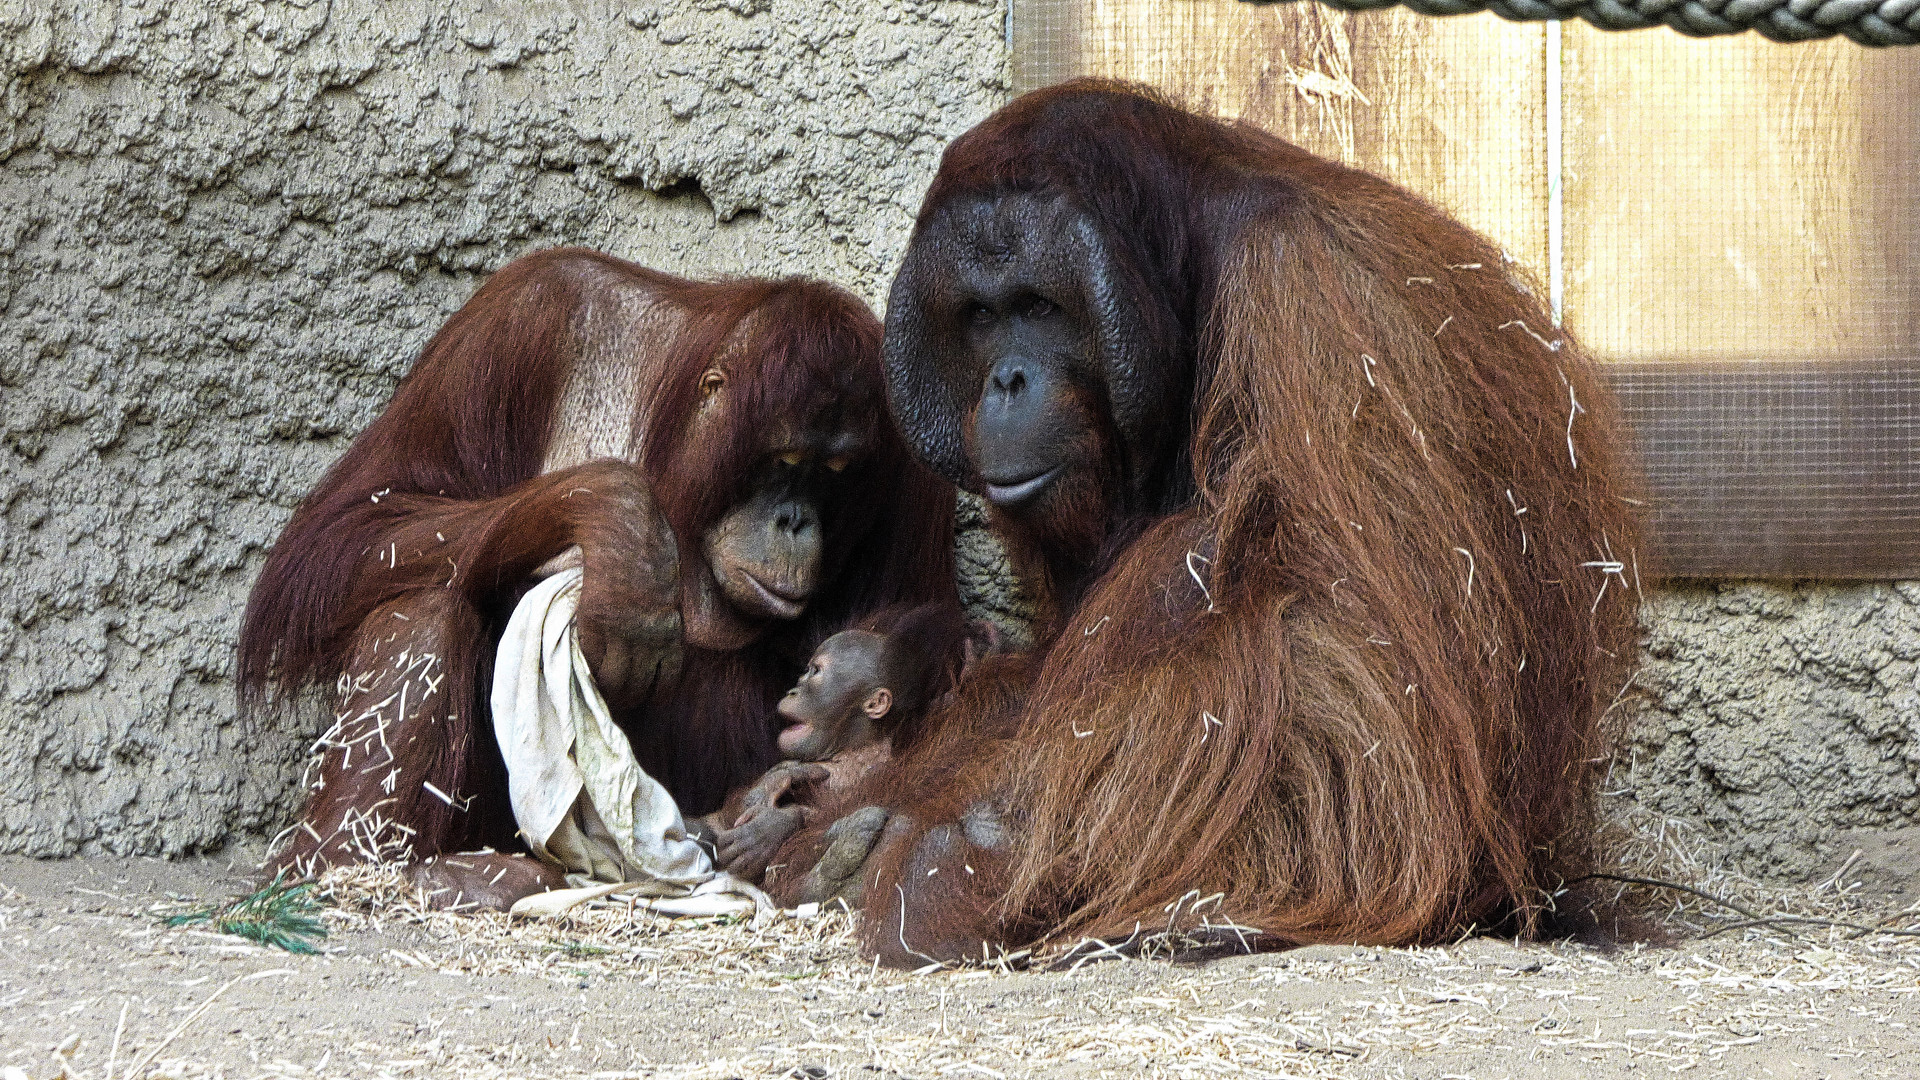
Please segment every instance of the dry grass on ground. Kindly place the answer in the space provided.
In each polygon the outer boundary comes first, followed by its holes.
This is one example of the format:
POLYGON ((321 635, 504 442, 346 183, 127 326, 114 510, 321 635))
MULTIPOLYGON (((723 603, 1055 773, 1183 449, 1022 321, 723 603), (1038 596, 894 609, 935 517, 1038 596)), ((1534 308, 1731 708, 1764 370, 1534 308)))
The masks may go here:
POLYGON ((1917 920, 1866 900, 1843 874, 1801 889, 1771 888, 1728 871, 1686 825, 1622 806, 1602 834, 1624 873, 1681 881, 1760 913, 1876 927, 1872 933, 1808 922, 1757 924, 1688 893, 1665 893, 1652 915, 1673 941, 1604 952, 1572 944, 1516 944, 1481 938, 1429 950, 1322 947, 1194 965, 1115 959, 1052 972, 985 967, 912 974, 879 970, 856 954, 846 914, 771 921, 665 920, 614 902, 539 921, 426 911, 394 872, 371 867, 333 873, 321 884, 329 933, 318 956, 297 956, 198 928, 165 929, 159 916, 237 888, 218 864, 163 864, 140 860, 0 861, 0 1067, 0 1080, 51 1077, 534 1077, 577 1078, 1170 1076, 1174 1077, 1585 1076, 1677 1072, 1735 1076, 1906 1076, 1920 1074, 1920 939, 1878 931, 1909 928, 1917 920))

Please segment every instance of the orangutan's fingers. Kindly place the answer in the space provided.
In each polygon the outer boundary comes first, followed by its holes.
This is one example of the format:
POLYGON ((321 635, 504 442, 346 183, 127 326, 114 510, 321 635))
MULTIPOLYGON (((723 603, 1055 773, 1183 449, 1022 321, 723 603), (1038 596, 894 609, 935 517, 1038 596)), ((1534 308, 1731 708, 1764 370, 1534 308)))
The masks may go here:
POLYGON ((589 667, 593 674, 596 685, 607 698, 614 699, 623 698, 628 676, 630 659, 625 643, 616 637, 606 636, 601 639, 600 661, 596 666, 589 656, 589 667))

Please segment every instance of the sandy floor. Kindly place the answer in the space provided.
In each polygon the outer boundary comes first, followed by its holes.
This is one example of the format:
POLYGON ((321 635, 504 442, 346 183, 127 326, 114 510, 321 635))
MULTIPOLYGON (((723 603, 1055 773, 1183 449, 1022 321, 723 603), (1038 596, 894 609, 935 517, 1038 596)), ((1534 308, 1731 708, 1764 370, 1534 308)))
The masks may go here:
POLYGON ((352 1077, 1047 1077, 1230 1076, 1583 1077, 1677 1073, 1749 1077, 1920 1077, 1920 938, 1848 937, 1820 927, 1795 938, 1756 930, 1605 955, 1583 948, 1475 940, 1443 950, 1320 948, 1192 966, 1111 960, 1060 973, 948 971, 917 975, 874 970, 857 959, 841 916, 781 920, 757 932, 745 924, 661 920, 611 907, 536 923, 418 912, 389 878, 343 887, 322 956, 297 956, 205 931, 164 928, 157 918, 187 898, 224 899, 242 886, 229 862, 97 858, 48 862, 0 857, 0 1077, 352 1077))

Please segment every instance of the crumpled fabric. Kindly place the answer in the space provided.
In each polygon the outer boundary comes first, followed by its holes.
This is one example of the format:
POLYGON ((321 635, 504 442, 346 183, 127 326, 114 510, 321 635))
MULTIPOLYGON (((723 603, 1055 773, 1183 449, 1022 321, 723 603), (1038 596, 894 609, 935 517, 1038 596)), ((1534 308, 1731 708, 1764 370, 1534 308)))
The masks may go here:
POLYGON ((515 608, 499 644, 490 699, 495 733, 507 766, 510 801, 520 833, 535 856, 562 869, 571 888, 524 898, 512 910, 522 914, 548 914, 591 900, 618 894, 670 915, 769 914, 775 907, 760 889, 714 869, 709 853, 688 834, 680 810, 664 786, 641 769, 623 732, 615 725, 579 646, 575 619, 583 571, 576 565, 560 569, 529 592, 515 608))

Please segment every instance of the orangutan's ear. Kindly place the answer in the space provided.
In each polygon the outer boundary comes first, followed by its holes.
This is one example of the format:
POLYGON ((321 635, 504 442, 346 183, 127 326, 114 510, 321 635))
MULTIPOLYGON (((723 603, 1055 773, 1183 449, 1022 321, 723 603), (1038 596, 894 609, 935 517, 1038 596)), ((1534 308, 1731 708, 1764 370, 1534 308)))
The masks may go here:
POLYGON ((879 720, 890 711, 893 701, 892 693, 888 688, 882 687, 874 690, 862 704, 862 711, 869 720, 879 720))

